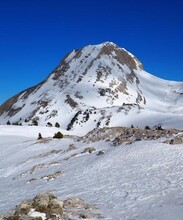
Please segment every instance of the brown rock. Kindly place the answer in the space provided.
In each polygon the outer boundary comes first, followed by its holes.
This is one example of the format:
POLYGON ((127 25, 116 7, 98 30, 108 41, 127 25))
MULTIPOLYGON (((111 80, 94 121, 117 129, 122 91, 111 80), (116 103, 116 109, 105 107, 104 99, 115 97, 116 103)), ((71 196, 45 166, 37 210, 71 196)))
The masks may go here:
POLYGON ((97 150, 93 147, 89 147, 87 149, 86 147, 83 151, 83 152, 80 153, 91 153, 97 150))
POLYGON ((48 209, 50 214, 55 214, 62 215, 63 213, 63 201, 59 200, 55 198, 53 199, 49 202, 48 209))

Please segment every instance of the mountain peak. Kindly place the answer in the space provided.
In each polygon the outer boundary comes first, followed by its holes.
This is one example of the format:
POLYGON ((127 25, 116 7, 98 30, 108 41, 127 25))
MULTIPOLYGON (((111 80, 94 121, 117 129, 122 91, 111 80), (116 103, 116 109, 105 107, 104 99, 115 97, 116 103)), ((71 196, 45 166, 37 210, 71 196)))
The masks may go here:
POLYGON ((94 45, 100 47, 107 46, 111 46, 118 47, 118 45, 112 42, 108 41, 104 42, 100 44, 96 45, 94 45))
POLYGON ((93 45, 93 47, 95 47, 99 49, 103 54, 112 56, 113 58, 118 59, 120 63, 125 64, 131 69, 143 69, 143 65, 142 64, 133 54, 129 52, 124 48, 119 47, 118 45, 112 42, 107 41, 97 45, 93 45))
MULTIPOLYGON (((182 92, 183 84, 168 83, 149 74, 144 71, 140 62, 137 58, 125 49, 111 42, 105 42, 97 45, 90 45, 78 50, 74 50, 64 57, 61 62, 46 79, 37 85, 22 92, 6 101, 0 108, 0 123, 7 123, 7 121, 17 124, 34 124, 35 120, 39 125, 46 125, 48 122, 54 125, 57 121, 64 129, 79 129, 83 128, 87 131, 97 127, 127 125, 134 124, 134 120, 138 126, 142 124, 144 116, 151 117, 152 113, 157 115, 158 124, 167 116, 160 114, 171 110, 173 118, 175 111, 182 112, 183 107, 179 107, 183 100, 182 92)), ((147 118, 155 123, 151 118, 147 118)))

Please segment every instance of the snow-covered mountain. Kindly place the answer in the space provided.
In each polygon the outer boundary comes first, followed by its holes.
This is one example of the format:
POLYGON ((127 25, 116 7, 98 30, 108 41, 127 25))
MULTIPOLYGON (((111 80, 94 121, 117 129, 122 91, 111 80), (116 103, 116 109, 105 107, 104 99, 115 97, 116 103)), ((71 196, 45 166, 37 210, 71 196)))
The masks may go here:
MULTIPOLYGON (((15 211, 10 211, 23 200, 27 199, 31 205, 30 199, 41 193, 55 193, 59 199, 80 198, 98 209, 104 219, 125 220, 133 219, 140 220, 160 220, 174 219, 178 220, 183 218, 182 200, 183 180, 182 174, 183 138, 183 132, 175 129, 161 129, 161 125, 154 129, 141 129, 136 127, 154 126, 160 124, 165 127, 183 128, 183 83, 166 81, 158 78, 144 71, 141 63, 132 54, 112 43, 107 42, 99 45, 89 46, 82 49, 73 51, 66 56, 57 67, 43 82, 16 95, 5 102, 0 108, 0 123, 14 123, 46 125, 59 123, 62 128, 41 126, 26 126, 0 125, 0 219, 36 219, 30 217, 30 212, 27 213, 28 217, 20 217, 15 211), (51 137, 60 130, 65 135, 59 140, 51 137), (133 124, 134 128, 125 127, 133 124)), ((72 209, 68 219, 100 219, 84 215, 81 207, 77 205, 77 210, 72 209)), ((30 211, 45 219, 45 210, 38 213, 34 209, 30 211)), ((67 213, 65 207, 63 212, 67 213)))
POLYGON ((9 121, 13 123, 31 124, 37 121, 39 125, 46 125, 48 122, 52 124, 59 123, 63 129, 73 130, 82 130, 86 132, 96 127, 113 126, 128 126, 132 125, 142 127, 146 125, 153 126, 161 123, 165 127, 170 127, 183 128, 182 118, 183 108, 183 83, 163 80, 152 75, 143 70, 143 66, 137 58, 124 49, 111 42, 106 42, 98 45, 90 45, 78 50, 74 50, 70 52, 43 82, 16 95, 5 102, 0 108, 0 123, 5 124, 9 121))

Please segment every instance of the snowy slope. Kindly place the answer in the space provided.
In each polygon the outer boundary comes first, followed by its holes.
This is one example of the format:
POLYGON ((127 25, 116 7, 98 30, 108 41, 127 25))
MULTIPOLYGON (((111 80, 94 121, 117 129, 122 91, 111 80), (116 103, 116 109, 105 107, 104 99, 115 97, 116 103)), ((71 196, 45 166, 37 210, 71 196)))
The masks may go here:
POLYGON ((112 146, 110 142, 101 141, 88 143, 80 141, 75 141, 71 136, 60 140, 54 140, 50 139, 55 131, 53 128, 33 127, 28 127, 28 131, 24 127, 16 126, 0 126, 0 212, 8 211, 24 199, 33 198, 37 193, 44 192, 52 192, 62 199, 69 197, 79 197, 84 199, 91 204, 95 204, 99 207, 106 219, 125 220, 135 219, 138 220, 181 220, 183 217, 183 211, 182 207, 183 201, 182 193, 183 189, 182 159, 183 155, 183 145, 172 145, 164 144, 162 139, 151 141, 142 141, 127 145, 123 144, 116 147, 112 146), (97 150, 90 153, 82 153, 86 147, 93 147, 97 150), (44 141, 37 141, 37 136, 38 132, 42 132, 43 136, 45 137, 44 141), (105 154, 97 156, 98 150, 105 150, 105 154), (53 174, 57 173, 58 174, 54 179, 53 174), (53 176, 49 180, 49 175, 53 176))
POLYGON ((144 71, 141 62, 129 52, 113 43, 107 42, 97 45, 90 45, 78 50, 74 50, 67 55, 50 75, 42 82, 38 85, 28 89, 11 98, 0 107, 0 124, 6 124, 8 120, 12 123, 32 124, 32 121, 37 121, 39 125, 45 125, 50 121, 53 125, 58 121, 63 129, 74 130, 79 130, 85 133, 96 127, 111 126, 130 126, 132 125, 142 127, 148 124, 150 126, 161 124, 165 127, 172 127, 183 128, 182 118, 183 106, 183 83, 173 82, 160 79, 144 71))

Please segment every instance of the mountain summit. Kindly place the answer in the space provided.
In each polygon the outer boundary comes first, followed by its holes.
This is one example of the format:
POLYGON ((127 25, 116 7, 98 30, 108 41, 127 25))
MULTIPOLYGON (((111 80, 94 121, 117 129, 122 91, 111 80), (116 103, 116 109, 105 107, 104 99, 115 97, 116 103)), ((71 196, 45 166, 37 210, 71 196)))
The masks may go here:
POLYGON ((98 45, 90 45, 78 50, 74 50, 65 56, 61 62, 44 81, 39 84, 24 91, 7 100, 0 108, 0 123, 7 123, 8 120, 11 123, 34 124, 35 122, 41 125, 54 124, 58 122, 62 128, 69 130, 74 129, 88 131, 97 127, 112 126, 128 126, 133 125, 141 127, 147 125, 154 126, 158 124, 168 127, 179 127, 183 128, 182 118, 183 106, 183 83, 173 82, 160 79, 144 71, 141 62, 133 55, 124 49, 111 42, 106 42, 98 45))

